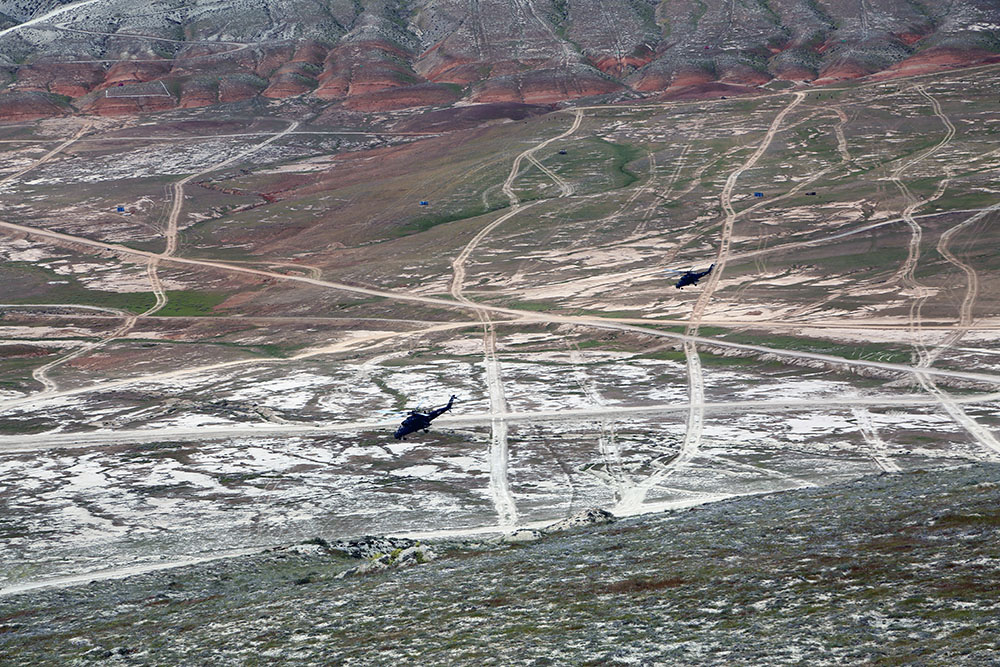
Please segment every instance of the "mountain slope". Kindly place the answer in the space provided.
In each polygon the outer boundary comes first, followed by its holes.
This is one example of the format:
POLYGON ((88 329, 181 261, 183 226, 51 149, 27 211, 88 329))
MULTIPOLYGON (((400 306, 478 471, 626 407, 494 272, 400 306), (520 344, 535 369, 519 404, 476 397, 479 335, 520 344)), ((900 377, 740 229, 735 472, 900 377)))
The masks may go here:
POLYGON ((125 4, 112 0, 52 1, 6 0, 0 2, 0 66, 10 75, 0 105, 6 118, 36 117, 75 112, 115 114, 217 104, 256 98, 304 97, 362 110, 387 110, 466 101, 548 103, 593 96, 700 95, 736 92, 777 79, 825 83, 883 72, 892 75, 991 60, 1000 54, 1000 9, 991 0, 960 0, 945 6, 927 1, 865 0, 670 0, 363 0, 244 0, 240 2, 157 0, 125 4), (162 81, 153 92, 129 84, 162 81))

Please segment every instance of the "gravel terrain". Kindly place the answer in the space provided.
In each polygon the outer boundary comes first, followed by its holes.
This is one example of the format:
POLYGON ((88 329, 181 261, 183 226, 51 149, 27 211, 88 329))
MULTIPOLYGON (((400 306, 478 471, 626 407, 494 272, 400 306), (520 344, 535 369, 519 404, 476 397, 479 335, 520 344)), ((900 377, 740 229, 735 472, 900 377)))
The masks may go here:
POLYGON ((565 532, 525 536, 533 541, 437 542, 414 550, 406 540, 328 543, 326 539, 207 564, 62 589, 46 589, 0 599, 0 663, 13 665, 128 664, 387 664, 421 662, 441 664, 997 664, 1000 646, 996 633, 1000 480, 1000 464, 979 464, 954 469, 868 477, 844 484, 738 499, 565 532), (367 567, 378 559, 410 567, 367 567), (388 555, 370 552, 375 548, 393 549, 388 555))

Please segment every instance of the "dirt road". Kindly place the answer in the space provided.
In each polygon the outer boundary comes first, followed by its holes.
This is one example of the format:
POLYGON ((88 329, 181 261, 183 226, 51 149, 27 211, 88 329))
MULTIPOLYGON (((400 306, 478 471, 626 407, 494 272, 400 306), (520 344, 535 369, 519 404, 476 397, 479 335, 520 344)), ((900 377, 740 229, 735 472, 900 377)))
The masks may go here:
POLYGON ((508 411, 503 385, 501 368, 497 356, 496 330, 491 315, 491 310, 480 307, 464 295, 465 266, 472 254, 483 240, 502 223, 530 207, 521 205, 520 201, 513 189, 513 185, 520 171, 522 162, 527 159, 540 168, 556 182, 565 197, 573 193, 573 188, 534 158, 534 153, 553 142, 569 136, 579 128, 582 118, 582 112, 576 115, 570 128, 561 134, 541 142, 517 155, 501 188, 511 204, 511 209, 477 233, 452 262, 453 276, 449 292, 459 302, 473 308, 483 324, 483 339, 485 376, 492 414, 496 415, 491 421, 491 442, 489 450, 490 472, 490 489, 500 525, 504 527, 516 526, 518 518, 516 504, 509 487, 508 478, 509 454, 507 423, 500 416, 508 411))
MULTIPOLYGON (((305 437, 359 432, 392 430, 399 422, 394 419, 308 424, 263 422, 152 429, 120 429, 102 432, 58 433, 0 436, 0 454, 15 454, 52 449, 73 449, 159 442, 209 441, 239 438, 300 436, 305 437)), ((435 420, 435 427, 458 428, 490 425, 497 416, 509 423, 545 423, 590 421, 604 419, 654 418, 667 414, 685 414, 691 409, 687 403, 668 402, 637 406, 606 406, 559 410, 537 410, 496 415, 490 412, 443 416, 435 420)), ((803 412, 838 410, 848 411, 858 406, 875 408, 896 409, 908 407, 931 408, 939 405, 937 398, 921 393, 896 396, 848 396, 805 399, 715 401, 696 406, 707 413, 718 412, 723 414, 748 413, 803 412)), ((1000 401, 1000 391, 984 394, 954 397, 955 402, 964 405, 983 405, 1000 401)))
POLYGON ((733 228, 737 215, 732 206, 732 193, 739 176, 754 165, 767 150, 785 118, 793 109, 805 99, 805 93, 799 93, 774 119, 754 153, 727 177, 720 199, 725 216, 715 259, 715 268, 709 276, 693 308, 685 333, 687 337, 683 344, 687 368, 689 403, 684 439, 676 456, 626 494, 616 508, 623 513, 633 513, 641 507, 649 492, 664 480, 693 459, 700 449, 705 419, 705 385, 700 359, 695 341, 705 310, 715 291, 729 255, 733 228))

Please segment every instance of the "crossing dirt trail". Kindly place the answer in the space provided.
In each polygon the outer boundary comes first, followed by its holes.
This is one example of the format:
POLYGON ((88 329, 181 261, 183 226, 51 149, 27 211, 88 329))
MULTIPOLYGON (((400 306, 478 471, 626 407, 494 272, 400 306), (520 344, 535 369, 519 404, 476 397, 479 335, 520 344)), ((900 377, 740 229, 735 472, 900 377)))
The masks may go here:
MULTIPOLYGON (((603 461, 600 467, 590 466, 584 470, 610 488, 617 504, 635 484, 624 468, 621 452, 617 439, 615 421, 603 417, 599 422, 598 449, 603 461)), ((584 359, 577 345, 569 343, 570 361, 575 370, 575 380, 590 403, 596 407, 601 407, 604 403, 597 389, 586 373, 584 359)))
POLYGON ((958 343, 973 327, 975 322, 972 312, 972 308, 978 296, 979 288, 978 275, 973 267, 959 259, 951 250, 950 245, 954 236, 1000 210, 1000 202, 979 212, 960 223, 946 230, 941 236, 937 245, 937 251, 950 263, 957 267, 965 274, 967 288, 959 309, 959 321, 954 331, 946 337, 941 344, 929 352, 927 358, 928 364, 933 363, 942 352, 958 343))
POLYGON ((175 254, 178 242, 178 223, 184 202, 184 187, 192 180, 208 173, 222 169, 258 151, 292 132, 300 125, 300 121, 291 121, 287 128, 248 148, 227 159, 192 174, 176 182, 172 186, 173 193, 172 204, 165 231, 166 245, 163 255, 169 257, 175 254))
POLYGON ((913 214, 919 208, 941 197, 950 179, 944 178, 930 197, 919 199, 915 197, 902 179, 908 168, 925 160, 949 145, 956 133, 956 127, 943 112, 939 102, 918 84, 914 89, 930 103, 934 114, 946 128, 945 134, 938 143, 897 167, 889 176, 908 202, 901 215, 911 230, 907 258, 891 279, 899 282, 909 291, 912 298, 909 318, 911 335, 917 357, 917 367, 913 375, 922 388, 940 401, 942 408, 980 445, 987 450, 987 456, 992 459, 1000 458, 1000 442, 989 429, 976 422, 948 393, 939 388, 932 377, 924 372, 940 354, 961 339, 971 324, 971 309, 978 292, 978 280, 972 267, 962 263, 947 248, 953 234, 946 233, 939 239, 938 250, 948 261, 962 270, 967 276, 966 294, 959 312, 959 325, 956 331, 939 342, 931 351, 923 341, 921 312, 924 304, 933 292, 918 282, 915 273, 920 254, 923 231, 913 214))
MULTIPOLYGON (((749 353, 776 355, 787 359, 820 362, 839 368, 868 368, 908 375, 918 370, 916 366, 867 359, 841 357, 834 355, 738 342, 672 332, 650 327, 650 321, 632 318, 598 318, 523 311, 484 304, 474 304, 422 295, 371 288, 232 264, 220 261, 165 256, 129 247, 0 220, 0 229, 41 238, 56 244, 89 249, 148 260, 154 258, 182 267, 204 268, 235 274, 277 280, 409 303, 415 303, 444 308, 476 311, 480 309, 493 314, 511 317, 513 321, 572 325, 616 331, 623 331, 681 342, 686 340, 749 353)), ((1000 375, 926 367, 919 370, 930 375, 991 385, 1000 385, 1000 375)), ((90 386, 56 392, 56 396, 80 395, 161 377, 162 373, 137 375, 128 380, 95 383, 90 386)), ((174 372, 189 376, 213 371, 214 365, 192 367, 174 372)), ((34 396, 5 400, 4 407, 16 407, 34 402, 34 396)), ((995 330, 997 325, 973 323, 972 329, 995 330)), ((749 325, 762 323, 747 321, 749 325)))
POLYGON ((569 136, 579 128, 583 117, 582 112, 577 112, 569 129, 522 152, 515 159, 501 189, 511 204, 510 210, 478 232, 455 258, 452 263, 453 277, 449 293, 458 301, 473 307, 483 326, 484 364, 492 417, 491 424, 491 442, 489 450, 490 470, 490 489, 500 525, 505 528, 516 526, 518 517, 516 505, 508 483, 509 448, 508 443, 508 426, 502 415, 508 412, 500 365, 497 356, 496 328, 489 311, 480 307, 465 296, 463 290, 466 272, 465 265, 482 240, 501 224, 531 206, 522 206, 513 188, 514 182, 520 172, 522 163, 526 160, 542 168, 543 172, 550 175, 560 188, 564 196, 572 195, 573 189, 560 178, 542 166, 533 155, 551 143, 569 136))
POLYGON ((901 472, 901 468, 888 456, 888 447, 884 440, 880 437, 874 424, 871 413, 866 409, 859 407, 851 410, 858 425, 860 433, 869 447, 868 453, 883 472, 890 473, 901 472))
MULTIPOLYGON (((689 408, 684 438, 676 456, 636 486, 615 508, 622 513, 631 513, 644 502, 650 490, 694 458, 700 447, 704 423, 704 378, 696 344, 692 339, 684 340, 683 348, 687 362, 689 408)), ((702 318, 723 273, 730 250, 733 227, 738 215, 732 205, 732 194, 738 179, 747 170, 753 167, 766 152, 787 115, 805 99, 805 93, 797 93, 792 101, 777 114, 754 153, 740 166, 729 174, 720 196, 720 200, 725 217, 722 227, 713 270, 704 282, 704 286, 693 308, 685 334, 689 336, 697 336, 702 318)))
MULTIPOLYGON (((225 440, 237 437, 310 435, 317 436, 392 428, 399 423, 394 420, 372 420, 328 423, 284 423, 266 422, 231 424, 122 429, 87 432, 53 432, 0 436, 0 454, 15 454, 52 449, 77 448, 158 442, 225 440)), ((799 399, 715 401, 699 406, 708 411, 717 411, 724 414, 742 413, 811 412, 820 409, 850 409, 861 406, 885 409, 932 408, 940 405, 937 399, 923 392, 919 394, 884 396, 846 396, 799 399)), ((584 420, 607 419, 624 419, 638 417, 662 417, 666 414, 687 412, 690 406, 670 402, 636 406, 537 410, 507 413, 502 417, 512 423, 562 422, 576 424, 584 420)), ((440 425, 457 428, 489 425, 495 415, 484 413, 440 418, 440 425)), ((1000 392, 956 397, 956 402, 967 405, 986 405, 1000 401, 1000 392)), ((355 349, 342 345, 316 353, 322 354, 355 349)), ((186 375, 181 371, 160 374, 161 380, 186 375)), ((224 362, 218 367, 235 365, 240 362, 224 362)), ((454 329, 475 325, 447 325, 454 329)), ((123 380, 118 386, 129 384, 123 380)))
MULTIPOLYGON (((300 124, 296 121, 289 124, 288 128, 245 150, 232 157, 184 178, 172 185, 172 201, 165 232, 166 246, 162 256, 150 256, 147 260, 147 275, 155 300, 154 304, 144 312, 126 317, 123 323, 113 331, 97 340, 79 347, 68 354, 33 370, 32 377, 44 386, 41 394, 50 394, 58 391, 58 385, 48 377, 49 371, 96 350, 110 342, 128 335, 140 319, 154 314, 166 306, 168 300, 158 273, 158 268, 162 257, 172 257, 176 252, 178 244, 178 222, 183 209, 184 193, 184 186, 193 179, 210 172, 215 171, 249 155, 293 131, 300 124)), ((21 175, 43 163, 80 138, 89 127, 88 123, 74 137, 61 144, 27 168, 20 171, 17 175, 21 175)))
POLYGON ((48 161, 82 138, 88 132, 92 126, 92 122, 88 121, 82 125, 78 131, 70 138, 64 141, 47 153, 27 166, 3 177, 0 181, 0 186, 17 179, 48 161))
POLYGON ((81 0, 77 2, 63 5, 44 14, 7 28, 0 31, 0 37, 1 37, 24 28, 45 23, 57 16, 103 0, 81 0))
MULTIPOLYGON (((138 318, 160 309, 165 303, 165 298, 161 289, 157 291, 154 285, 156 301, 153 307, 139 315, 128 315, 122 325, 96 342, 87 343, 56 359, 32 370, 32 377, 43 386, 42 393, 51 393, 57 391, 58 387, 48 376, 49 371, 72 360, 89 353, 103 345, 108 341, 126 334, 134 325, 138 318)), ((50 151, 27 166, 16 171, 0 180, 0 185, 13 181, 17 179, 47 162, 84 137, 94 124, 89 120, 83 124, 75 134, 55 147, 50 151)), ((151 259, 147 264, 151 278, 155 275, 152 269, 156 261, 151 259)))
MULTIPOLYGON (((193 267, 320 287, 344 292, 451 309, 470 310, 482 309, 494 314, 507 316, 517 321, 575 325, 610 330, 627 331, 679 341, 692 340, 697 343, 754 353, 775 355, 792 359, 815 360, 839 367, 857 367, 878 369, 906 374, 914 372, 915 366, 857 358, 849 358, 777 347, 734 342, 723 339, 687 335, 650 327, 651 322, 640 318, 628 318, 577 316, 525 311, 483 304, 462 303, 456 300, 374 288, 243 266, 222 261, 163 256, 159 254, 55 231, 0 220, 0 229, 40 238, 55 244, 143 259, 155 258, 180 267, 193 267)), ((959 371, 929 367, 923 371, 938 376, 989 384, 1000 384, 1000 376, 984 373, 959 371)), ((971 329, 991 331, 998 329, 996 322, 974 323, 971 329)), ((725 320, 731 324, 760 325, 760 320, 725 320)), ((847 325, 835 322, 809 324, 866 328, 867 324, 847 325)), ((874 328, 893 328, 892 326, 874 325, 874 328)), ((794 327, 801 327, 803 323, 794 323, 794 327)), ((12 399, 8 404, 24 399, 12 399)))

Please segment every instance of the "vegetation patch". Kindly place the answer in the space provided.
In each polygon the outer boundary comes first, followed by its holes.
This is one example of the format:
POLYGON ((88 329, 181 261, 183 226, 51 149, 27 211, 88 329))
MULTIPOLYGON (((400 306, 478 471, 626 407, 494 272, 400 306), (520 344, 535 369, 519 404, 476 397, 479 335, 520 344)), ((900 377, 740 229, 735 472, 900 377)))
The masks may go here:
POLYGON ((182 290, 166 292, 167 304, 154 314, 162 317, 181 316, 208 316, 215 315, 214 308, 224 301, 229 295, 222 293, 206 291, 182 290))

